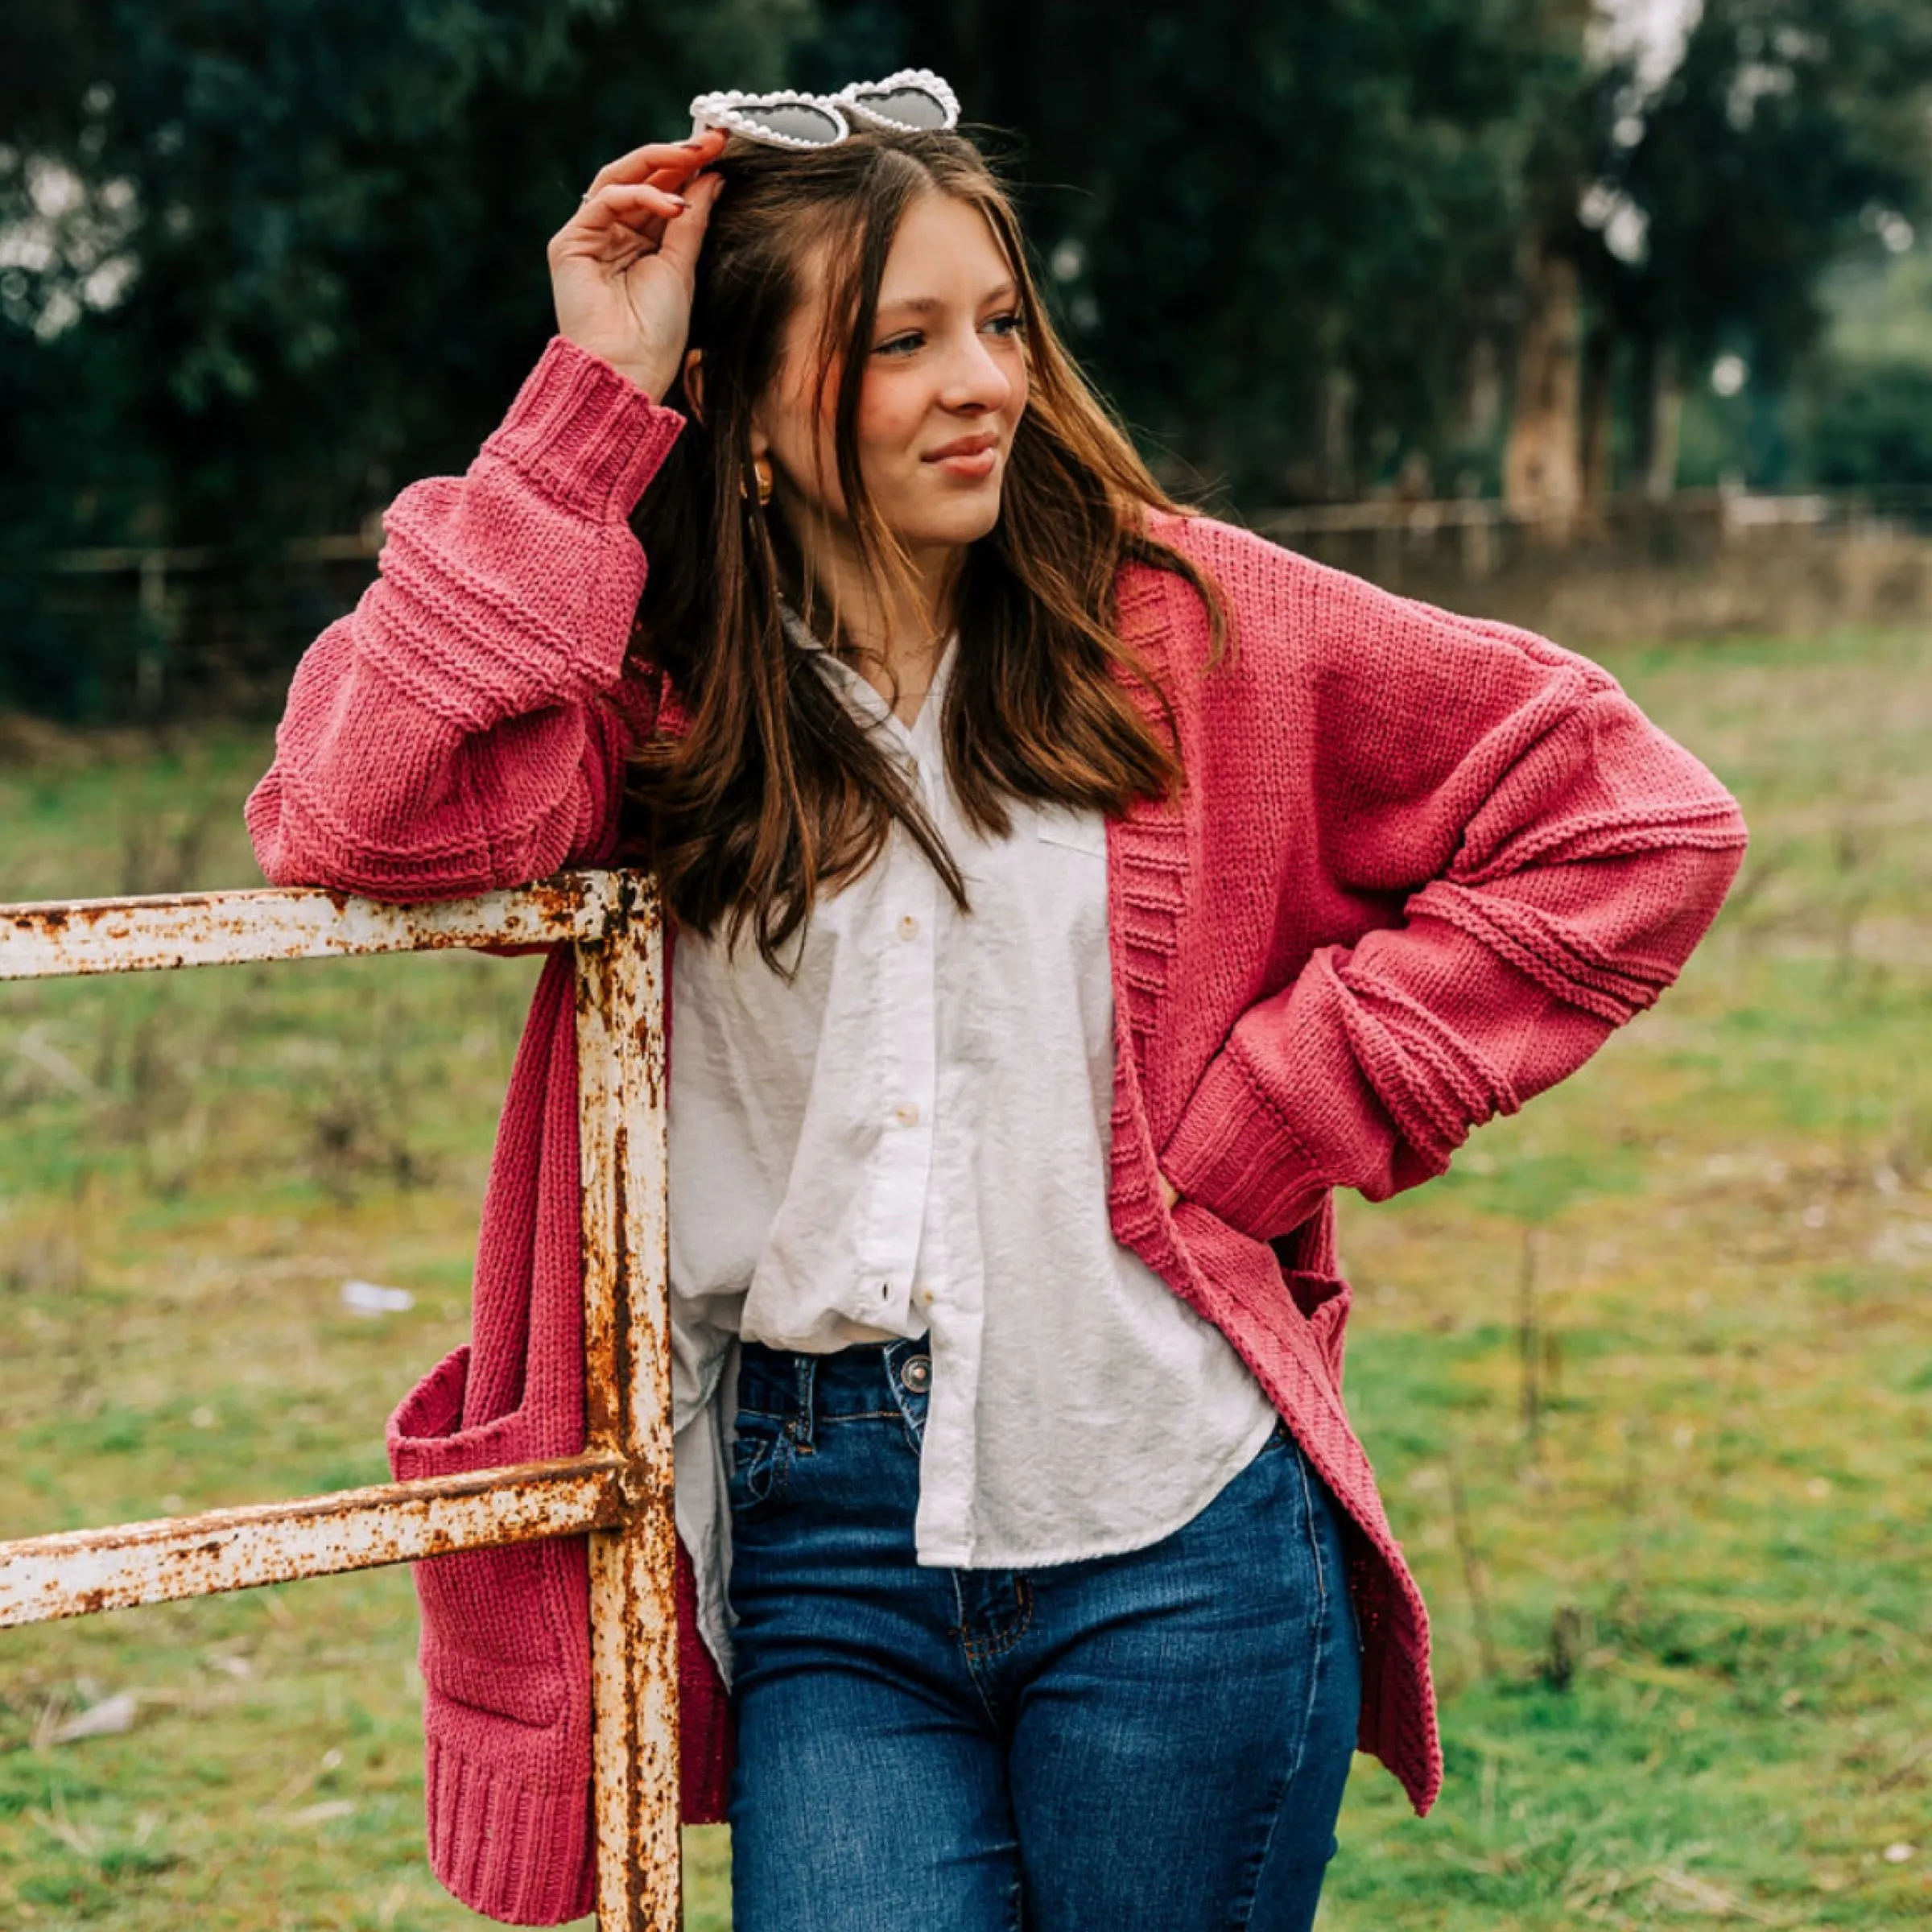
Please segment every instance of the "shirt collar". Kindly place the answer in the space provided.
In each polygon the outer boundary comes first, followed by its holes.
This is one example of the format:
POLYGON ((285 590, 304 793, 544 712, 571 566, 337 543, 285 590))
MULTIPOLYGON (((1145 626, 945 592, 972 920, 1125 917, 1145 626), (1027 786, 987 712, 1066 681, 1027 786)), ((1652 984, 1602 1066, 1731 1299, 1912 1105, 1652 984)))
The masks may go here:
MULTIPOLYGON (((787 638, 798 648, 819 652, 824 669, 835 676, 850 697, 880 720, 888 721, 903 734, 912 729, 888 711, 882 697, 858 671, 836 655, 807 627, 796 610, 781 596, 779 599, 780 622, 787 638)), ((945 686, 956 658, 959 633, 956 626, 949 632, 935 662, 933 680, 921 705, 919 717, 923 721, 929 705, 936 709, 935 700, 943 700, 945 686)))
POLYGON ((782 626, 787 638, 798 648, 824 651, 828 646, 809 630, 799 613, 782 596, 779 600, 779 610, 782 626))

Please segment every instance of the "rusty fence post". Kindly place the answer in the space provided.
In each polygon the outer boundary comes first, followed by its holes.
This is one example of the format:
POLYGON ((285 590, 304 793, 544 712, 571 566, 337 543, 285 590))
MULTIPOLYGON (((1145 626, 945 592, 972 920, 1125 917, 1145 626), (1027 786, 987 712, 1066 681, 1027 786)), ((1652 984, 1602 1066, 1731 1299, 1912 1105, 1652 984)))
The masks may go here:
POLYGON ((468 901, 396 906, 314 890, 245 891, 0 906, 0 980, 487 946, 572 943, 575 949, 584 1257, 587 1442, 581 1454, 551 1461, 0 1542, 0 1629, 564 1534, 588 1532, 599 1932, 679 1932, 681 1922, 674 1482, 668 1294, 663 924, 654 879, 629 872, 572 873, 468 901))
POLYGON ((682 1926, 674 1492, 668 1297, 663 923, 653 882, 634 878, 601 940, 578 943, 576 989, 585 1325, 587 1453, 618 1455, 626 1507, 617 1525, 589 1536, 599 1932, 677 1932, 682 1926))

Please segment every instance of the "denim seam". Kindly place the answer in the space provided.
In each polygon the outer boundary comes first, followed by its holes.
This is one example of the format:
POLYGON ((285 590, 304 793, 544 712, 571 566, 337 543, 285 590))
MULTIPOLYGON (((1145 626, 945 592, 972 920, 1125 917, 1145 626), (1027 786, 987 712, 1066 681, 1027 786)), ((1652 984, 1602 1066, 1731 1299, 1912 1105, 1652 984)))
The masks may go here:
POLYGON ((1315 1568, 1319 1601, 1326 1608, 1329 1595, 1326 1568, 1316 1518, 1316 1507, 1310 1483, 1307 1459, 1298 1443, 1294 1445, 1296 1467, 1301 1485, 1307 1538, 1315 1568))
MULTIPOLYGON (((845 1421, 872 1419, 898 1420, 902 1412, 895 1407, 890 1410, 854 1411, 820 1412, 815 1418, 817 1425, 845 1421)), ((790 1422, 796 1412, 790 1409, 778 1410, 758 1409, 742 1402, 738 1405, 738 1414, 758 1420, 784 1425, 790 1422)))
POLYGON ((1301 1715, 1300 1726, 1262 1842, 1261 1857, 1253 1868, 1248 1899, 1241 1905, 1230 1932, 1247 1932, 1258 1898, 1259 1884, 1307 1754, 1307 1743, 1320 1693, 1325 1661, 1327 1629, 1331 1607, 1328 1601, 1305 1458, 1296 1443, 1296 1463, 1300 1472, 1304 1505, 1304 1521, 1315 1560, 1319 1587, 1317 1613, 1312 1620, 1312 1653, 1308 1676, 1308 1690, 1301 1715))
MULTIPOLYGON (((1282 1795, 1264 1844, 1262 1864, 1257 1871, 1265 1870, 1267 1857, 1306 1759, 1307 1743, 1315 1711, 1318 1707, 1327 1666, 1328 1616, 1324 1613, 1315 1619, 1307 1699, 1303 1709, 1300 1733, 1293 1757, 1292 1768, 1284 1785, 1282 1795)), ((1253 1901, 1240 1923, 1243 1932, 1249 1923, 1253 1901)))
MULTIPOLYGON (((734 1517, 783 1501, 788 1495, 794 1457, 801 1449, 787 1428, 769 1438, 755 1438, 758 1447, 751 1458, 735 1465, 728 1475, 727 1505, 734 1517), (741 1510, 731 1498, 729 1484, 742 1478, 746 1500, 741 1510), (758 1493, 753 1488, 756 1479, 766 1470, 770 1472, 766 1490, 758 1493)), ((801 1452, 811 1453, 808 1446, 801 1452)))
POLYGON ((924 1397, 914 1392, 902 1392, 895 1387, 894 1393, 898 1406, 894 1412, 902 1423, 908 1449, 917 1458, 923 1455, 923 1432, 927 1412, 923 1406, 924 1397))
POLYGON ((1031 1587, 1025 1577, 1015 1576, 1015 1591, 1020 1604, 1020 1612, 1007 1635, 990 1634, 983 1642, 970 1635, 962 1608, 961 1637, 968 1660, 992 1661, 1011 1651, 1025 1636, 1031 1624, 1035 1600, 1031 1587))
POLYGON ((968 1678, 990 1724, 997 1728, 999 1719, 978 1668, 980 1661, 968 1637, 968 1622, 960 1580, 960 1571, 949 1569, 948 1576, 953 1591, 957 1619, 953 1633, 961 1641, 968 1678))
POLYGON ((1258 1901, 1261 1876, 1265 1872, 1276 1835, 1286 1813, 1302 1758, 1305 1754, 1307 1724, 1305 1719, 1302 1736, 1287 1769, 1281 1774, 1273 1794, 1258 1854, 1249 1865, 1245 1876, 1245 1895, 1236 1900, 1228 1932, 1248 1932, 1258 1901))

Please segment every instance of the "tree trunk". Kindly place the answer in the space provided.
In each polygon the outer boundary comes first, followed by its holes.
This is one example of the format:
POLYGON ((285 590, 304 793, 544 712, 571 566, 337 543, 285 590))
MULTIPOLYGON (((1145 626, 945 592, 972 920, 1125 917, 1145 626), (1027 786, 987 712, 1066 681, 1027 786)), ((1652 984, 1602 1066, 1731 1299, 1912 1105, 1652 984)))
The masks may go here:
POLYGON ((1665 341, 1654 342, 1645 361, 1643 387, 1639 400, 1643 437, 1643 488, 1647 498, 1653 502, 1667 501, 1674 493, 1676 484, 1683 393, 1674 344, 1665 341))
POLYGON ((1472 340, 1465 369, 1461 440, 1471 448, 1486 448, 1491 443, 1502 418, 1503 402, 1501 357, 1496 334, 1486 328, 1472 340))
POLYGON ((1581 377, 1579 477, 1580 493, 1579 528, 1593 535, 1603 530, 1607 502, 1612 486, 1613 377, 1616 339, 1608 322, 1600 320, 1589 328, 1584 338, 1581 377))
POLYGON ((1330 501, 1344 501, 1354 493, 1353 422, 1357 386, 1347 370, 1332 366, 1324 373, 1321 383, 1319 444, 1322 494, 1330 501))
POLYGON ((1504 502, 1510 514, 1525 519, 1532 541, 1567 543, 1574 532, 1582 496, 1578 275, 1574 262, 1543 241, 1531 250, 1522 281, 1525 306, 1517 345, 1514 393, 1503 468, 1504 502))

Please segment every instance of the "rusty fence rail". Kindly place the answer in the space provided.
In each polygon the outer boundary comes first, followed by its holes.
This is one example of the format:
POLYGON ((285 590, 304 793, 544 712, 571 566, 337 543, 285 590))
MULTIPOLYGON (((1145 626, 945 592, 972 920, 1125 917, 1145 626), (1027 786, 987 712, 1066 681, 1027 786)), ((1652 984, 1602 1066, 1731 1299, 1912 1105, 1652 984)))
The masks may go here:
POLYGON ((582 1455, 541 1463, 0 1542, 0 1629, 423 1558, 448 1552, 589 1531, 599 1932, 674 1932, 681 1923, 672 1452, 667 1297, 662 923, 653 881, 637 873, 577 873, 466 901, 398 906, 319 890, 260 890, 0 906, 0 980, 469 947, 572 943, 576 952, 588 1439, 582 1455))

